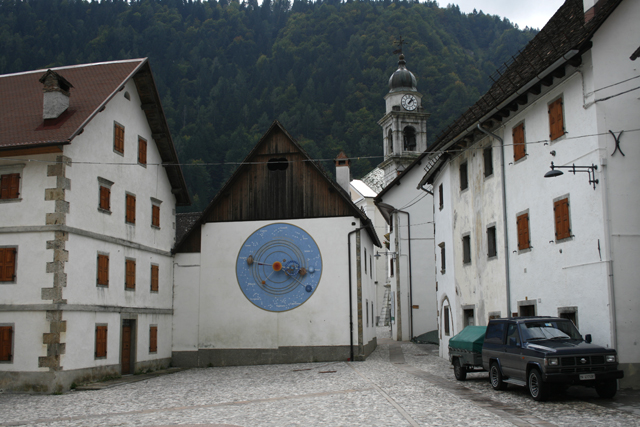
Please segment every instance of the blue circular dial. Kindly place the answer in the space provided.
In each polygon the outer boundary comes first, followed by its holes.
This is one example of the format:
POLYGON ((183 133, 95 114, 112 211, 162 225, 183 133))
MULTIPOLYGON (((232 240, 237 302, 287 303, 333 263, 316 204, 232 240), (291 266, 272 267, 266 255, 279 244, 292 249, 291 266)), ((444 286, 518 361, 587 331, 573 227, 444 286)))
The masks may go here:
POLYGON ((294 309, 308 300, 315 291, 320 281, 322 269, 322 261, 319 249, 312 237, 304 230, 291 224, 275 223, 261 228, 248 237, 242 246, 237 259, 236 268, 237 279, 243 293, 254 305, 267 311, 280 312, 294 309))

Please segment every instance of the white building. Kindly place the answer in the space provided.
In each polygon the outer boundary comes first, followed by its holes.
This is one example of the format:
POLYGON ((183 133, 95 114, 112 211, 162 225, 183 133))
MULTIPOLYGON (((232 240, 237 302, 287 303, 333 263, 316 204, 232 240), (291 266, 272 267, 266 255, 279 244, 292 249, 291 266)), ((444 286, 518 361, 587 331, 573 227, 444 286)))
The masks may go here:
POLYGON ((74 382, 168 366, 172 357, 171 325, 173 286, 172 250, 175 232, 175 205, 188 205, 190 201, 147 59, 132 60, 65 67, 0 76, 0 94, 7 101, 0 104, 0 170, 2 189, 0 200, 0 389, 47 391, 65 390, 74 382))
POLYGON ((177 245, 175 257, 175 278, 173 362, 175 366, 213 366, 346 360, 363 360, 376 348, 375 315, 375 290, 373 264, 374 247, 380 245, 371 221, 351 200, 347 192, 322 172, 278 122, 274 123, 253 150, 177 245))
POLYGON ((621 387, 640 387, 640 352, 634 344, 640 320, 635 304, 640 300, 636 254, 640 248, 640 219, 635 212, 640 205, 639 170, 630 160, 640 155, 638 124, 640 117, 637 80, 640 76, 635 60, 638 54, 640 3, 629 0, 567 1, 543 29, 500 75, 493 87, 440 137, 429 151, 442 156, 421 181, 434 186, 439 323, 442 355, 446 358, 448 338, 472 322, 483 326, 493 316, 549 315, 571 318, 584 334, 591 333, 595 342, 617 349, 621 368, 626 372, 621 387), (544 178, 553 163, 555 170, 565 172, 562 177, 544 178))

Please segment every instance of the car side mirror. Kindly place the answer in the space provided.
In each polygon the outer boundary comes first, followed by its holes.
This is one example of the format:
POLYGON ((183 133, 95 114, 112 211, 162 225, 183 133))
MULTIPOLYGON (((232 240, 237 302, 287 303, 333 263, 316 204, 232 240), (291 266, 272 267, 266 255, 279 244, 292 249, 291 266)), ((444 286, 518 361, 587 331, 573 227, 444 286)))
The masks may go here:
POLYGON ((592 342, 592 338, 591 334, 587 334, 586 336, 585 334, 585 339, 584 339, 586 343, 590 343, 592 342))

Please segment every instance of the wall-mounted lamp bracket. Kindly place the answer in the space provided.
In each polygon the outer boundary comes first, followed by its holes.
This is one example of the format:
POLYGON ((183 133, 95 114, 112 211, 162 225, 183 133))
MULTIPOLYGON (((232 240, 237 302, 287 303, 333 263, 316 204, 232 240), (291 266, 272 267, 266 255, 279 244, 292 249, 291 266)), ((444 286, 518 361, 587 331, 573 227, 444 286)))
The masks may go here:
POLYGON ((590 166, 576 166, 574 163, 570 166, 555 166, 553 162, 551 162, 551 170, 547 172, 544 176, 545 178, 556 177, 564 174, 563 172, 557 169, 569 169, 574 175, 578 172, 584 172, 588 173, 589 180, 589 184, 593 185, 594 191, 596 188, 596 184, 598 184, 599 180, 595 178, 595 172, 597 169, 597 165, 593 164, 590 166))

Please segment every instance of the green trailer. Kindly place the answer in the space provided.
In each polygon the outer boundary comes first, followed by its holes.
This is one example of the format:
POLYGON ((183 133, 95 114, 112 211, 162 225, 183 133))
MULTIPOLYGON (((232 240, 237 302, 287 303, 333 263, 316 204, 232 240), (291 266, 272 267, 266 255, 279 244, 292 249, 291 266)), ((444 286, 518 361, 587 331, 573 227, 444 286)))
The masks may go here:
POLYGON ((478 372, 485 371, 482 365, 482 349, 486 331, 486 326, 467 326, 458 334, 453 337, 449 340, 449 359, 454 367, 454 373, 457 380, 464 381, 468 372, 478 372))

